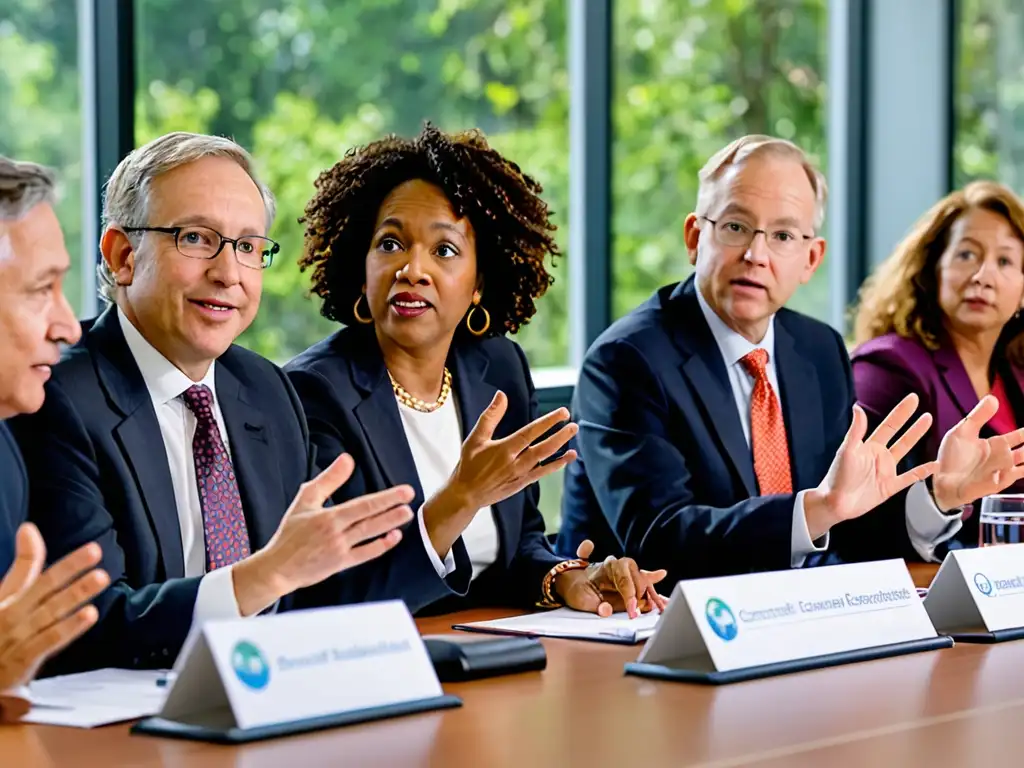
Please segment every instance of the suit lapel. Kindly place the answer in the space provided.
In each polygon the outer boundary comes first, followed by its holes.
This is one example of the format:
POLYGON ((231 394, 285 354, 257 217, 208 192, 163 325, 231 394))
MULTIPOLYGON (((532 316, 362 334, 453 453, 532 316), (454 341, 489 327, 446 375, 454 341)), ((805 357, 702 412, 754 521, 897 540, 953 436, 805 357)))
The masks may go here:
POLYGON ((956 351, 951 344, 944 342, 940 348, 932 354, 943 383, 964 417, 978 404, 978 398, 964 366, 956 351))
POLYGON ((354 413, 364 433, 388 486, 407 484, 413 487, 416 494, 411 506, 417 510, 424 502, 423 493, 413 457, 407 441, 395 397, 379 347, 373 335, 367 332, 365 342, 355 348, 350 361, 350 370, 354 385, 363 394, 363 399, 354 409, 354 413))
POLYGON ((721 445, 741 480, 748 496, 756 496, 758 492, 751 451, 743 432, 732 388, 721 352, 700 309, 693 280, 691 277, 673 292, 669 300, 675 305, 676 318, 672 325, 672 332, 676 343, 686 358, 682 368, 683 375, 691 382, 693 391, 701 402, 709 417, 708 431, 721 445))
MULTIPOLYGON (((463 439, 469 435, 483 411, 489 406, 499 388, 487 379, 489 361, 475 345, 453 346, 449 359, 449 364, 453 377, 453 384, 461 422, 463 439)), ((499 536, 499 560, 508 566, 518 546, 517 522, 521 517, 521 512, 518 508, 517 495, 493 505, 494 516, 499 536)), ((500 424, 494 436, 499 438, 510 434, 512 430, 500 424)), ((527 420, 532 415, 527 413, 527 420)))
POLYGON ((819 469, 813 459, 824 451, 824 435, 821 422, 822 404, 820 387, 815 366, 798 352, 792 337, 776 317, 775 335, 776 371, 781 391, 780 396, 784 420, 789 439, 791 463, 794 489, 815 486, 820 479, 817 475, 819 469))
POLYGON ((100 383, 110 401, 124 418, 112 431, 141 494, 143 503, 156 539, 167 578, 184 577, 183 552, 175 498, 167 457, 154 407, 140 370, 123 336, 115 307, 110 306, 97 321, 91 330, 86 342, 92 352, 100 383))
POLYGON ((231 458, 237 479, 252 549, 261 548, 269 541, 276 529, 290 499, 285 498, 279 463, 274 451, 264 416, 250 397, 249 387, 232 368, 229 351, 218 361, 215 378, 218 404, 222 413, 229 441, 231 458))

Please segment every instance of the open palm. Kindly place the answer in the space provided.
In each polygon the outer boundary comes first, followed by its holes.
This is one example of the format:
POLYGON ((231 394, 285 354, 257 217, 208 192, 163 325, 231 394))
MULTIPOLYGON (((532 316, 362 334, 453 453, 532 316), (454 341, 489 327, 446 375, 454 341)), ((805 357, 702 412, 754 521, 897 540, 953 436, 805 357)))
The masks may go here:
POLYGON ((933 479, 934 499, 941 510, 947 511, 1002 490, 1024 477, 1024 447, 1019 447, 1024 440, 1024 429, 986 439, 980 437, 980 431, 998 410, 998 400, 989 394, 979 402, 972 411, 943 437, 937 457, 937 468, 933 479))
POLYGON ((859 406, 854 406, 852 423, 824 479, 818 489, 824 496, 835 523, 861 516, 914 483, 927 478, 935 469, 937 462, 924 464, 902 474, 898 473, 898 464, 930 428, 932 417, 927 413, 920 416, 892 446, 888 444, 903 427, 917 409, 918 399, 917 394, 911 394, 898 404, 868 438, 864 440, 868 425, 867 416, 859 406))

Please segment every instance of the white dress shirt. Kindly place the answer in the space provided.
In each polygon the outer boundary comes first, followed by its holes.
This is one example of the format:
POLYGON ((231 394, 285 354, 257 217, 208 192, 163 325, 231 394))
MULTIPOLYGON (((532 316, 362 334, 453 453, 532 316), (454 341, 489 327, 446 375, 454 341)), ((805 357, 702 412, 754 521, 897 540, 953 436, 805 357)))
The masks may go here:
MULTIPOLYGON (((727 326, 708 304, 698 287, 696 293, 699 304, 725 362, 744 434, 749 447, 751 440, 750 412, 754 380, 741 363, 741 359, 755 349, 762 348, 769 354, 765 373, 781 405, 781 397, 774 357, 774 316, 770 319, 767 331, 759 344, 754 344, 727 326)), ((911 542, 917 552, 927 561, 936 561, 934 553, 937 546, 955 535, 963 523, 958 515, 945 515, 937 508, 924 482, 918 482, 908 490, 905 507, 907 531, 911 542)), ((791 567, 801 567, 809 554, 826 550, 829 543, 828 533, 816 542, 810 539, 804 508, 805 489, 798 492, 795 499, 791 543, 791 567)))
POLYGON ((193 456, 192 444, 197 425, 195 417, 180 395, 195 384, 205 384, 213 395, 213 412, 224 444, 230 458, 230 446, 216 391, 214 362, 201 382, 194 382, 158 352, 118 308, 118 318, 127 344, 141 372, 152 401, 166 452, 178 516, 186 577, 202 576, 193 613, 193 627, 212 619, 237 618, 241 615, 235 597, 230 565, 207 573, 204 525, 193 456))
MULTIPOLYGON (((429 500, 450 478, 459 461, 463 442, 460 419, 453 392, 443 405, 435 411, 427 413, 410 408, 398 402, 399 410, 404 430, 412 455, 425 500, 429 500)), ((497 560, 499 543, 492 507, 480 508, 461 536, 466 547, 472 567, 472 580, 497 560)), ((418 523, 426 551, 439 576, 443 578, 455 571, 454 557, 451 551, 446 554, 443 562, 432 545, 426 531, 422 506, 417 513, 418 523)))

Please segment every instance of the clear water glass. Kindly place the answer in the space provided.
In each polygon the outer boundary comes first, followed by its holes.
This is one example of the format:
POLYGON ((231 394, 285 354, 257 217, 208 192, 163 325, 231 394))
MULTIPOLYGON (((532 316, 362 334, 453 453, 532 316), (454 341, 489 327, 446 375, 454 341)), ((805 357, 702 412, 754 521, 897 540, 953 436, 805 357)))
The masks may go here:
POLYGON ((979 547, 1004 544, 1021 543, 1024 539, 1024 494, 998 494, 982 498, 979 522, 979 547))

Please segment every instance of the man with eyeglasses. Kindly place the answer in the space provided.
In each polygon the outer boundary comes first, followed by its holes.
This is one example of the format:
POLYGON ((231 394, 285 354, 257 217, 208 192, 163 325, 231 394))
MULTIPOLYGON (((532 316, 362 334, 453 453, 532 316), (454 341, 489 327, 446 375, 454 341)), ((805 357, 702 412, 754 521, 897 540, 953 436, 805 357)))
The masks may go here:
POLYGON ((899 473, 900 462, 928 428, 932 416, 924 414, 910 424, 918 403, 915 395, 900 403, 869 437, 865 414, 857 407, 844 339, 829 326, 784 308, 798 286, 808 282, 822 262, 826 243, 820 236, 827 184, 800 148, 789 142, 765 136, 746 136, 717 152, 701 171, 696 211, 685 218, 684 241, 696 275, 666 287, 602 334, 587 353, 574 396, 573 413, 579 425, 579 461, 567 468, 558 551, 570 554, 585 537, 594 540, 600 554, 631 555, 645 568, 667 568, 669 585, 680 579, 920 554, 928 560, 960 528, 960 507, 940 510, 932 498, 928 481, 933 473, 946 473, 969 503, 979 483, 994 492, 993 468, 1014 467, 1013 451, 996 442, 984 447, 978 433, 989 414, 973 414, 952 430, 960 444, 977 446, 978 451, 948 451, 939 461, 899 473))
POLYGON ((109 306, 95 321, 84 323, 82 338, 53 369, 41 410, 10 422, 25 459, 30 485, 30 518, 44 535, 50 557, 56 559, 93 540, 100 544, 112 585, 97 601, 98 624, 53 662, 49 672, 107 667, 171 667, 191 627, 206 620, 373 598, 372 588, 335 575, 378 557, 396 545, 411 515, 412 488, 402 486, 331 508, 324 503, 351 473, 352 460, 344 455, 317 476, 302 409, 286 377, 275 365, 233 343, 252 322, 260 303, 263 274, 280 247, 266 236, 274 216, 274 198, 256 177, 249 154, 232 140, 175 132, 136 149, 117 166, 106 187, 100 280, 109 306))

